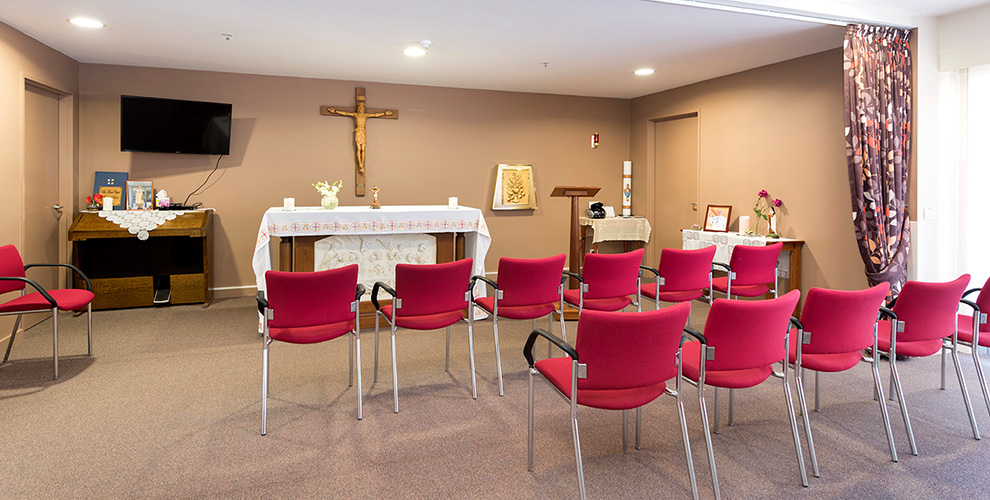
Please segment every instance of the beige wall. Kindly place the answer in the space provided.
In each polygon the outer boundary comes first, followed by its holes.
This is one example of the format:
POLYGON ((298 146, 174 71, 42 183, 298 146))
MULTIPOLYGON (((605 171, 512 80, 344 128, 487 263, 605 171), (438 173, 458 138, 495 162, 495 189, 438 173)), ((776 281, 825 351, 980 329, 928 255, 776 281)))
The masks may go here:
MULTIPOLYGON (((842 51, 837 49, 631 100, 630 149, 634 167, 633 179, 647 179, 649 127, 650 120, 694 112, 698 112, 700 124, 700 207, 710 204, 729 204, 734 207, 730 229, 736 228, 738 215, 751 215, 758 191, 764 189, 784 202, 778 227, 781 236, 806 240, 803 256, 803 285, 845 289, 865 287, 866 283, 851 221, 851 210, 843 135, 843 95, 841 75, 842 51)), ((634 213, 649 213, 652 195, 646 182, 634 182, 634 213)))
MULTIPOLYGON (((190 199, 217 209, 215 287, 254 287, 251 259, 261 216, 268 207, 281 205, 283 197, 296 197, 296 205, 319 205, 319 194, 309 185, 315 181, 344 179, 340 205, 366 205, 371 197, 354 197, 353 120, 319 115, 320 105, 353 106, 355 86, 366 87, 369 107, 398 109, 399 120, 368 120, 367 186, 380 185, 382 204, 446 204, 448 196, 457 196, 462 205, 482 208, 494 241, 487 257, 487 270, 494 271, 500 256, 535 257, 567 252, 569 201, 548 196, 554 185, 601 185, 600 199, 608 204, 621 205, 621 164, 628 157, 629 100, 501 92, 104 65, 82 64, 80 71, 80 198, 89 193, 95 170, 127 171, 132 179, 150 179, 180 200, 207 178, 217 156, 120 152, 119 145, 119 99, 122 94, 227 102, 233 104, 231 155, 222 159, 219 169, 201 194, 190 199), (534 211, 491 211, 495 167, 500 163, 533 164, 540 208, 534 211), (588 140, 592 133, 600 133, 601 146, 593 151, 588 140)), ((253 294, 253 290, 245 288, 240 293, 253 294)))
MULTIPOLYGON (((0 115, 0 214, 0 245, 13 244, 23 247, 23 176, 22 172, 23 108, 25 78, 68 94, 78 94, 78 63, 62 54, 28 37, 0 22, 0 101, 3 111, 0 115)), ((0 340, 5 340, 8 336, 13 323, 12 317, 0 317, 0 340)), ((71 206, 72 200, 63 200, 62 205, 71 206)), ((70 177, 75 165, 69 164, 70 177)))

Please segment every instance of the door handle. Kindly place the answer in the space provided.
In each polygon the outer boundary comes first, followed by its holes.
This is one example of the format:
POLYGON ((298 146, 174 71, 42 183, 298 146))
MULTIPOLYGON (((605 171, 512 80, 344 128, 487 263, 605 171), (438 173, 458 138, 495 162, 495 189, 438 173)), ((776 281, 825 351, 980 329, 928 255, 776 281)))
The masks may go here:
POLYGON ((60 211, 63 209, 63 206, 58 204, 56 204, 51 207, 52 208, 55 210, 60 211))
POLYGON ((691 202, 693 212, 698 210, 698 203, 694 202, 691 202))

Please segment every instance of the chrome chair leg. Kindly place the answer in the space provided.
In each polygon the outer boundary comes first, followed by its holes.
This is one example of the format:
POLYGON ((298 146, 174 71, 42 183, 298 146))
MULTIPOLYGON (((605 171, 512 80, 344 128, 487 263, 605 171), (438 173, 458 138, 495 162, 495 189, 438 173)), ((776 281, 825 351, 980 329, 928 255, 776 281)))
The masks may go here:
POLYGON ((353 332, 347 335, 348 339, 349 355, 349 374, 348 387, 353 387, 354 371, 354 341, 353 332))
POLYGON ((988 392, 987 382, 986 381, 978 354, 978 346, 973 344, 971 356, 972 355, 981 386, 988 412, 990 412, 990 392, 988 392))
POLYGON ((52 311, 53 327, 53 357, 54 379, 57 380, 58 378, 58 309, 54 307, 52 311))
MULTIPOLYGON (((677 406, 682 436, 682 441, 684 448, 686 460, 688 468, 689 478, 691 483, 693 499, 698 500, 699 496, 691 449, 686 420, 685 410, 680 390, 677 390, 677 406)), ((705 431, 707 436, 707 427, 705 431)))
POLYGON ((800 441, 793 402, 787 375, 787 364, 785 361, 783 371, 783 383, 785 400, 791 425, 792 435, 794 442, 802 484, 807 488, 808 484, 807 474, 802 451, 800 441))
POLYGON ((92 301, 87 306, 87 319, 88 347, 88 356, 93 356, 92 327, 92 301))
POLYGON ((896 360, 894 353, 890 353, 891 382, 897 393, 897 399, 901 410, 902 416, 908 436, 912 455, 917 456, 918 452, 913 433, 913 429, 911 425, 907 408, 904 398, 902 386, 899 378, 899 374, 896 365, 896 360))
POLYGON ((702 419, 703 429, 707 451, 709 459, 709 464, 712 478, 712 482, 716 500, 720 500, 720 490, 717 475, 717 471, 713 451, 712 441, 706 403, 704 396, 704 386, 703 381, 699 381, 698 385, 699 395, 699 406, 702 419))
POLYGON ((628 446, 628 410, 622 410, 621 416, 622 420, 622 433, 623 453, 627 455, 629 451, 628 446))
POLYGON ((496 362, 498 381, 499 396, 504 396, 503 383, 502 367, 501 363, 498 330, 498 319, 497 316, 493 318, 493 327, 496 362))
POLYGON ((878 396, 882 416, 888 441, 889 448, 891 453, 891 458, 893 462, 898 462, 897 454, 888 412, 883 392, 876 353, 874 350, 874 354, 871 368, 874 380, 874 391, 878 396))
POLYGON ((946 387, 946 353, 947 349, 945 345, 943 345, 940 351, 941 365, 941 370, 940 389, 945 391, 946 387))
POLYGON ((586 498, 586 494, 581 454, 577 419, 576 412, 572 410, 571 420, 577 471, 578 473, 580 499, 585 500, 586 498))
POLYGON ((267 411, 267 404, 269 385, 269 341, 263 338, 263 363, 262 386, 262 411, 261 434, 262 436, 266 435, 267 411))
POLYGON ((534 371, 531 367, 528 371, 528 455, 527 464, 529 473, 534 471, 534 462, 533 458, 534 452, 534 371))
POLYGON ((735 390, 730 388, 729 391, 729 403, 728 426, 735 426, 734 415, 734 408, 735 390))
POLYGON ((715 396, 713 419, 714 417, 714 423, 713 430, 714 434, 719 434, 720 430, 719 427, 720 423, 720 404, 719 391, 718 387, 714 387, 714 392, 715 396))
POLYGON ((951 349, 951 354, 961 389, 964 401, 973 432, 974 439, 979 440, 981 439, 974 413, 972 407, 968 391, 961 368, 958 356, 958 351, 955 345, 951 349))
POLYGON ((642 415, 642 407, 638 407, 636 410, 636 417, 635 440, 635 449, 640 450, 641 448, 641 437, 642 415))
POLYGON ((821 372, 815 371, 815 412, 820 412, 820 407, 821 399, 820 401, 821 385, 821 372))
POLYGON ((471 380, 472 386, 472 399, 477 399, 477 392, 476 375, 474 351, 473 332, 473 320, 472 311, 469 311, 468 322, 469 351, 470 357, 471 380))
POLYGON ((23 314, 17 314, 14 325, 11 333, 3 360, 3 362, 8 361, 14 339, 20 323, 23 314))
POLYGON ((377 311, 375 314, 375 343, 374 360, 373 383, 378 383, 379 352, 379 314, 377 311))
MULTIPOLYGON (((802 374, 805 370, 802 366, 802 370, 795 370, 796 385, 800 406, 799 408, 802 414, 806 437, 812 464, 812 472, 815 477, 820 477, 820 475, 810 422, 808 413, 804 388, 804 382, 802 374)), ((816 375, 820 372, 815 371, 816 375)))
POLYGON ((397 381, 397 370, 396 351, 395 336, 396 328, 394 324, 391 327, 391 340, 392 362, 392 373, 394 404, 394 414, 399 412, 398 402, 397 381))
POLYGON ((450 347, 450 325, 446 329, 446 339, 445 362, 445 372, 449 372, 450 347))
POLYGON ((358 325, 355 329, 356 357, 357 389, 358 415, 358 420, 363 420, 363 403, 361 369, 361 359, 360 336, 360 328, 358 325))

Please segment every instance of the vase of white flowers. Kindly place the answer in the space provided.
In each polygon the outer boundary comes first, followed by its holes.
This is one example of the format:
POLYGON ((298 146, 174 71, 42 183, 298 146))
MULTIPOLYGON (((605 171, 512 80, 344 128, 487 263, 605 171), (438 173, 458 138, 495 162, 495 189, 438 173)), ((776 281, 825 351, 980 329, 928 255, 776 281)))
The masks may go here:
POLYGON ((342 185, 342 181, 340 180, 332 184, 325 181, 321 181, 312 185, 322 194, 321 204, 324 209, 331 210, 335 209, 339 204, 337 194, 342 185))

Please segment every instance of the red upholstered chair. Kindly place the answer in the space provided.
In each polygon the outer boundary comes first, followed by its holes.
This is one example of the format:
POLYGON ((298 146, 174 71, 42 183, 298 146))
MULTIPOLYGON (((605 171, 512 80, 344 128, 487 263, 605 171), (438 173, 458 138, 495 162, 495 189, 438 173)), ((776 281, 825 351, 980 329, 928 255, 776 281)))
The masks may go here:
MULTIPOLYGON (((788 412, 802 485, 809 486, 791 397, 787 359, 791 315, 800 296, 800 291, 794 290, 779 298, 757 301, 715 300, 711 308, 704 329, 705 346, 699 342, 685 343, 683 347, 684 375, 698 384, 703 422, 708 420, 703 386, 708 385, 718 388, 740 389, 756 386, 773 375, 783 380, 784 403, 788 412), (782 363, 782 372, 775 372, 774 363, 782 363)), ((710 436, 706 433, 706 443, 708 447, 714 487, 718 491, 717 475, 712 450, 710 436)), ((715 411, 716 426, 719 418, 717 404, 715 411)))
MULTIPOLYGON (((623 449, 628 452, 627 411, 636 408, 636 449, 640 448, 641 408, 666 393, 676 397, 682 437, 693 495, 696 500, 698 496, 681 392, 681 340, 689 309, 688 305, 682 303, 668 308, 640 313, 606 312, 587 310, 580 314, 575 347, 544 330, 533 330, 524 348, 524 354, 529 364, 528 467, 533 472, 534 400, 534 377, 542 378, 570 403, 570 415, 577 468, 580 497, 585 499, 585 487, 577 423, 577 405, 623 411, 623 449), (534 361, 533 348, 537 337, 544 337, 564 351, 568 356, 534 361), (665 384, 674 378, 674 390, 665 384)), ((649 496, 648 492, 642 492, 639 496, 649 496)))
MULTIPOLYGON (((727 276, 714 278, 711 283, 714 290, 724 294, 729 298, 733 296, 752 297, 760 297, 771 291, 777 298, 777 263, 782 247, 782 242, 769 245, 760 246, 736 245, 733 249, 729 264, 714 262, 713 266, 721 267, 727 272, 727 276), (772 290, 768 284, 773 284, 772 290)), ((710 294, 710 302, 714 295, 710 294)))
POLYGON ((264 318, 262 401, 262 423, 261 434, 266 435, 268 389, 269 385, 269 346, 274 341, 296 344, 310 344, 324 342, 349 334, 349 387, 353 385, 354 372, 357 373, 357 399, 358 419, 363 419, 362 398, 359 310, 359 299, 365 292, 365 287, 357 283, 358 265, 354 264, 346 267, 314 272, 291 272, 269 271, 265 272, 267 299, 260 291, 257 298, 259 310, 264 318), (357 361, 355 371, 354 362, 355 357, 357 361))
POLYGON ((581 275, 567 270, 564 274, 574 277, 580 282, 580 289, 563 290, 564 302, 580 310, 588 309, 606 311, 619 311, 633 303, 640 312, 640 284, 639 269, 644 253, 643 248, 619 254, 606 254, 590 253, 586 254, 581 275), (636 295, 635 301, 629 296, 636 295))
POLYGON ((81 311, 84 307, 87 312, 87 355, 92 356, 92 303, 94 296, 90 280, 80 269, 68 264, 32 264, 24 265, 17 249, 12 245, 0 246, 0 296, 9 292, 20 291, 21 295, 0 304, 0 315, 17 315, 6 349, 3 362, 8 360, 22 314, 38 312, 51 312, 53 325, 53 378, 58 380, 58 311, 81 311), (33 267, 65 267, 79 275, 86 284, 86 289, 59 289, 47 290, 34 281, 26 277, 26 270, 33 267), (27 285, 31 286, 33 292, 28 292, 27 285))
POLYGON ((864 290, 846 291, 811 288, 805 298, 800 321, 794 321, 796 328, 791 330, 789 360, 794 366, 799 399, 802 408, 806 433, 814 474, 819 475, 804 390, 803 369, 815 370, 815 412, 820 410, 820 372, 834 373, 851 369, 864 359, 871 364, 875 393, 879 395, 878 399, 892 460, 898 460, 878 368, 877 343, 877 322, 881 307, 889 289, 889 284, 885 282, 864 290), (870 356, 864 358, 863 350, 871 350, 870 356))
POLYGON ((889 354, 891 374, 891 400, 895 391, 904 411, 913 453, 917 454, 912 431, 904 408, 905 403, 896 363, 896 356, 921 357, 933 355, 942 352, 942 388, 945 388, 944 368, 946 351, 951 352, 974 438, 981 439, 958 358, 957 325, 957 309, 970 277, 967 273, 950 282, 929 282, 907 281, 893 304, 888 319, 881 320, 878 329, 878 349, 889 354))
POLYGON ((500 258, 498 268, 498 277, 497 281, 481 276, 473 276, 471 290, 473 290, 475 281, 480 280, 492 287, 495 292, 494 296, 472 298, 473 304, 488 312, 493 317, 493 325, 499 392, 500 396, 504 395, 498 333, 498 321, 500 317, 521 320, 531 319, 536 330, 536 319, 548 315, 548 329, 552 334, 553 312, 557 313, 561 323, 561 331, 564 332, 564 324, 561 312, 563 303, 562 292, 562 273, 566 255, 562 254, 553 257, 534 259, 500 258))
MULTIPOLYGON (((974 361, 986 404, 990 412, 990 396, 980 360, 978 354, 978 346, 990 347, 990 325, 987 320, 987 314, 990 310, 990 278, 982 288, 976 288, 968 290, 963 294, 963 302, 972 309, 972 315, 960 314, 957 319, 957 337, 960 344, 970 347, 972 356, 974 361), (974 303, 964 298, 978 292, 979 293, 974 303)), ((943 360, 942 367, 942 380, 944 389, 945 371, 945 364, 943 360)))
MULTIPOLYGON (((398 394, 395 334, 398 327, 417 330, 431 330, 446 328, 446 354, 445 369, 449 371, 450 337, 450 326, 465 319, 465 310, 469 311, 472 258, 468 258, 448 263, 425 265, 397 264, 395 270, 395 289, 382 282, 378 282, 374 285, 371 298, 377 312, 375 330, 376 343, 375 356, 375 382, 378 371, 379 318, 385 319, 391 327, 392 365, 394 404, 394 412, 398 413, 398 394), (378 301, 378 289, 384 290, 392 296, 392 305, 381 305, 378 301)), ((472 390, 472 398, 477 399, 473 342, 473 314, 467 314, 472 390)))
POLYGON ((662 249, 659 263, 656 269, 641 265, 641 269, 651 272, 656 276, 656 284, 642 284, 641 289, 641 295, 655 303, 656 308, 660 307, 660 302, 689 302, 704 296, 703 289, 707 289, 710 297, 712 286, 712 264, 716 249, 715 245, 699 249, 687 250, 666 248, 662 249))

